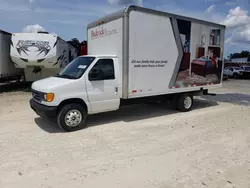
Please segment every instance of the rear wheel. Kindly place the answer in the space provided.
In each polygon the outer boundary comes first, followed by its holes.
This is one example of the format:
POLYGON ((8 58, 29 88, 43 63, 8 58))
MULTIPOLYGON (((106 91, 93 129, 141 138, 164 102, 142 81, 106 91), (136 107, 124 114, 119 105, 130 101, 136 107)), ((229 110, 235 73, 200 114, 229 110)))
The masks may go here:
POLYGON ((193 96, 190 94, 182 94, 177 97, 177 102, 176 100, 177 104, 177 110, 184 112, 190 111, 192 109, 193 105, 193 96))
POLYGON ((60 127, 65 131, 70 132, 79 130, 85 127, 86 126, 85 124, 87 116, 87 112, 85 108, 82 105, 73 103, 74 104, 68 104, 62 107, 59 112, 57 118, 57 122, 60 127))

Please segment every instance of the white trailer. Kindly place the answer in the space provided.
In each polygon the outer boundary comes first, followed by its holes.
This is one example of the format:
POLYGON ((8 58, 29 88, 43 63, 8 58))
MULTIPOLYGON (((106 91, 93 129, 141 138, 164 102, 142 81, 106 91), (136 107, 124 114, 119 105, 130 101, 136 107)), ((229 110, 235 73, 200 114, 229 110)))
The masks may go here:
POLYGON ((17 69, 14 65, 13 61, 11 60, 10 53, 11 35, 11 34, 2 30, 0 30, 0 82, 10 81, 15 80, 19 80, 22 78, 23 74, 23 69, 17 69))
POLYGON ((24 68, 26 81, 30 82, 38 80, 55 75, 70 62, 77 57, 77 50, 71 45, 59 37, 55 35, 44 32, 40 32, 36 33, 12 33, 11 56, 12 60, 14 61, 17 68, 24 68))
POLYGON ((33 93, 33 97, 30 101, 30 106, 38 115, 57 118, 58 125, 67 131, 72 131, 77 130, 85 126, 85 121, 88 114, 93 114, 117 110, 122 106, 135 103, 156 100, 166 101, 168 100, 172 101, 174 108, 180 111, 190 111, 193 105, 193 96, 198 95, 208 95, 208 89, 217 88, 222 86, 222 72, 224 64, 223 59, 225 26, 204 21, 135 6, 130 6, 123 10, 107 16, 88 25, 88 56, 82 56, 77 58, 56 76, 35 82, 32 86, 33 93))

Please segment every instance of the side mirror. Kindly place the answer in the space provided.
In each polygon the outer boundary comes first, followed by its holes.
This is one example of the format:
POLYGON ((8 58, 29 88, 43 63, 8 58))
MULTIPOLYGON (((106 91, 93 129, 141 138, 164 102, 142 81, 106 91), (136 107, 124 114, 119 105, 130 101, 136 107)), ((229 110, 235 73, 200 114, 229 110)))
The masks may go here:
POLYGON ((89 73, 89 81, 94 81, 103 80, 104 76, 102 69, 98 68, 93 68, 89 73))

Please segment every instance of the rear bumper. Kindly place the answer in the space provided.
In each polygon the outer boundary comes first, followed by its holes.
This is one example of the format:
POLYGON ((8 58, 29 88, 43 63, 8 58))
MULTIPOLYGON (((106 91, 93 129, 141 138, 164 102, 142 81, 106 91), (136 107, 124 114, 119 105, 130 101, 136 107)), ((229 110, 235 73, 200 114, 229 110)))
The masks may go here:
POLYGON ((51 107, 47 106, 37 103, 34 99, 30 99, 30 106, 34 111, 37 115, 44 117, 51 118, 53 118, 57 116, 57 107, 51 107))

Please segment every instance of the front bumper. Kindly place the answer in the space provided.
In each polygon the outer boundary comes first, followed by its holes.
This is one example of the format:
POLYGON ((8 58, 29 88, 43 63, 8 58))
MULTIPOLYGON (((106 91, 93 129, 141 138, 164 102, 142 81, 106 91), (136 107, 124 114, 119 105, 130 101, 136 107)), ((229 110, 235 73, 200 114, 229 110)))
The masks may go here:
POLYGON ((37 103, 34 99, 30 99, 30 107, 34 110, 36 114, 40 116, 49 118, 53 118, 57 116, 57 107, 51 107, 47 106, 37 103))

